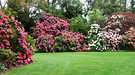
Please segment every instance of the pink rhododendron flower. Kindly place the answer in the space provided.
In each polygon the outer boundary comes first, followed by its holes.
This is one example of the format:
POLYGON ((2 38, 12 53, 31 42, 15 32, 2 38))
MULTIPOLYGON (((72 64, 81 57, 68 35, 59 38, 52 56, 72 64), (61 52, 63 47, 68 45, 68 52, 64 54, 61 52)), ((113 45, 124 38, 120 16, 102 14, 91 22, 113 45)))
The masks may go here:
POLYGON ((4 25, 2 24, 4 23, 0 22, 0 26, 4 25))
POLYGON ((3 13, 0 13, 0 15, 3 15, 3 13))
POLYGON ((28 64, 30 62, 30 58, 27 58, 28 64))
POLYGON ((13 38, 13 35, 10 35, 11 38, 13 38))
POLYGON ((9 36, 10 35, 6 35, 7 39, 9 36))
POLYGON ((33 58, 31 58, 31 61, 34 62, 33 58))
POLYGON ((15 17, 11 17, 12 20, 15 20, 15 17))

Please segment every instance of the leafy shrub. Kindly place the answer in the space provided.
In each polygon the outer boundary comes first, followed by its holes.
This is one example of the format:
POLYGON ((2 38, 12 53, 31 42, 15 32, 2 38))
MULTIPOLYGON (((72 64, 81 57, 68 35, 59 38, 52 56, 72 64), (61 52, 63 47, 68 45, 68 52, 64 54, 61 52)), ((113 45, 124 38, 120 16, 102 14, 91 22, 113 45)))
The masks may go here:
POLYGON ((9 49, 15 53, 17 53, 19 55, 19 59, 18 57, 17 60, 19 63, 25 63, 29 64, 31 60, 33 63, 33 58, 32 60, 31 56, 33 53, 35 49, 34 50, 32 46, 30 46, 30 42, 29 44, 26 40, 27 33, 25 33, 25 29, 22 27, 21 22, 19 22, 13 17, 10 18, 2 13, 0 13, 0 42, 1 40, 0 44, 0 48, 5 49, 9 49))
POLYGON ((33 51, 37 51, 37 49, 35 45, 35 39, 29 35, 27 35, 25 39, 26 39, 26 42, 29 42, 30 45, 28 45, 28 49, 29 48, 33 49, 33 51))
POLYGON ((90 30, 88 32, 88 39, 89 37, 88 44, 88 49, 92 51, 105 51, 106 49, 105 45, 104 45, 103 32, 102 34, 101 29, 98 24, 93 24, 91 25, 90 26, 90 30))
POLYGON ((15 61, 18 56, 17 54, 12 51, 8 49, 0 49, 0 56, 1 60, 0 58, 1 63, 0 61, 1 65, 1 69, 2 71, 7 69, 5 68, 9 68, 10 64, 14 64, 12 63, 15 62, 15 61))
POLYGON ((104 16, 102 15, 103 13, 97 9, 93 9, 91 13, 90 11, 88 14, 89 22, 91 24, 99 23, 98 22, 104 19, 104 16))
POLYGON ((125 34, 123 38, 123 43, 125 46, 128 45, 130 46, 130 50, 134 50, 135 48, 135 28, 133 27, 131 27, 129 31, 125 32, 125 34))
POLYGON ((57 51, 55 52, 64 51, 76 51, 76 49, 71 50, 73 47, 72 42, 70 40, 71 38, 73 42, 73 38, 74 39, 78 45, 82 45, 84 43, 80 41, 85 41, 82 39, 84 36, 84 35, 77 33, 69 32, 68 29, 69 27, 67 26, 71 25, 64 20, 51 16, 50 14, 44 13, 45 14, 41 15, 40 20, 40 22, 37 22, 35 29, 34 26, 32 29, 33 33, 31 34, 35 39, 36 37, 36 41, 35 44, 38 50, 38 52, 52 52, 57 51), (63 45, 65 48, 65 49, 69 48, 71 49, 65 50, 63 50, 63 45), (58 40, 60 39, 67 39, 65 40, 58 40), (67 47, 68 46, 70 47, 67 47))
POLYGON ((2 71, 5 71, 6 70, 5 65, 0 62, 0 73, 1 75, 2 71))
POLYGON ((87 35, 87 31, 89 30, 89 24, 86 19, 85 19, 80 15, 74 18, 69 19, 68 22, 70 23, 69 30, 69 31, 82 33, 83 35, 87 35))

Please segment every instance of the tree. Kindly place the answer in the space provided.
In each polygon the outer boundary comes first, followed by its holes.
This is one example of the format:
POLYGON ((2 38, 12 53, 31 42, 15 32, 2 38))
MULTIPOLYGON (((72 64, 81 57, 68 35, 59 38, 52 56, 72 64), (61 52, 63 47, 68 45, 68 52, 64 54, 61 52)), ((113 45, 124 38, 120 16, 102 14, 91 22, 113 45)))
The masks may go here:
POLYGON ((82 10, 82 6, 81 3, 76 3, 78 4, 71 5, 67 7, 65 12, 64 13, 65 17, 69 19, 71 19, 73 17, 77 17, 78 15, 82 15, 83 14, 82 10))
POLYGON ((84 9, 85 13, 85 17, 87 15, 89 11, 93 11, 91 10, 97 8, 101 11, 103 11, 103 15, 111 15, 109 14, 114 13, 122 10, 126 10, 127 0, 86 0, 85 5, 88 6, 84 9))
POLYGON ((135 6, 135 0, 131 0, 130 4, 131 2, 131 7, 130 11, 134 14, 135 14, 135 9, 134 4, 135 6))
POLYGON ((93 9, 92 12, 91 11, 88 15, 89 19, 89 23, 92 24, 94 24, 98 22, 99 21, 103 20, 104 18, 104 16, 102 16, 103 13, 97 9, 93 9))
POLYGON ((50 8, 51 9, 46 12, 52 13, 52 14, 54 17, 53 13, 54 14, 57 14, 53 12, 55 12, 59 11, 59 12, 57 15, 58 18, 59 13, 62 14, 61 17, 63 15, 66 17, 62 19, 68 18, 66 19, 72 19, 70 18, 75 17, 80 14, 81 16, 82 12, 82 5, 80 1, 81 0, 51 0, 53 1, 47 0, 49 3, 48 3, 50 8), (58 8, 55 7, 58 6, 58 8), (53 8, 55 9, 52 9, 53 8))
POLYGON ((34 23, 35 17, 37 19, 39 13, 43 13, 40 11, 44 11, 47 10, 48 6, 48 3, 46 1, 42 0, 9 0, 7 1, 8 9, 10 8, 14 10, 13 11, 17 12, 18 16, 19 17, 16 17, 17 20, 22 22, 22 24, 26 26, 24 26, 26 30, 27 31, 28 31, 30 27, 34 25, 34 23))
POLYGON ((83 15, 79 15, 76 17, 74 17, 70 19, 68 19, 68 23, 70 23, 69 30, 70 31, 75 32, 79 32, 83 34, 83 35, 87 35, 88 33, 89 28, 89 24, 86 19, 81 16, 83 15))

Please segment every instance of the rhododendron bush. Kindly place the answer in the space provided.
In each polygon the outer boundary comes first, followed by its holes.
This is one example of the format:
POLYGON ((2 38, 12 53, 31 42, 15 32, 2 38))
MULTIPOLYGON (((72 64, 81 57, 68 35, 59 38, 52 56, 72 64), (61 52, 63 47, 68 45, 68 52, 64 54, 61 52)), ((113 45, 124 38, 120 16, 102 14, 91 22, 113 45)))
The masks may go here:
MULTIPOLYGON (((21 22, 19 22, 13 17, 10 18, 2 13, 0 13, 0 50, 5 49, 5 50, 8 49, 12 52, 18 54, 19 57, 17 57, 13 60, 11 61, 16 61, 20 63, 25 63, 29 64, 29 63, 34 61, 31 57, 31 56, 35 50, 31 45, 28 40, 26 42, 27 33, 26 33, 24 28, 21 26, 21 22)), ((10 60, 8 59, 4 59, 0 61, 4 62, 8 62, 10 60)), ((8 58, 8 55, 7 56, 8 58)))
POLYGON ((104 31, 105 36, 104 34, 106 46, 108 50, 112 50, 114 51, 119 50, 120 47, 118 46, 122 43, 123 37, 125 34, 125 32, 129 30, 131 28, 129 27, 134 27, 135 23, 135 15, 130 12, 125 12, 119 11, 121 12, 113 13, 112 14, 112 15, 106 17, 109 18, 102 21, 99 23, 105 32, 104 31))
POLYGON ((121 35, 120 36, 118 32, 110 29, 108 31, 104 31, 103 34, 105 35, 103 35, 105 42, 104 40, 106 48, 106 49, 110 51, 114 51, 119 50, 119 44, 120 44, 122 40, 122 36, 121 35))
POLYGON ((120 36, 121 35, 125 34, 126 31, 130 29, 130 27, 133 27, 131 26, 135 27, 135 15, 130 12, 125 12, 119 11, 121 12, 113 13, 112 14, 112 15, 106 17, 109 19, 105 19, 100 22, 99 21, 99 25, 101 25, 101 29, 102 28, 107 31, 109 30, 107 29, 116 30, 114 31, 119 31, 120 36))
POLYGON ((95 51, 108 51, 106 50, 110 51, 114 51, 119 50, 119 44, 120 44, 122 40, 122 36, 120 34, 119 36, 119 31, 115 31, 110 29, 107 30, 109 31, 102 31, 102 30, 98 24, 94 24, 90 25, 90 27, 91 28, 88 32, 88 36, 89 40, 88 44, 89 48, 88 49, 95 51))
POLYGON ((71 24, 67 23, 67 21, 52 16, 50 14, 44 13, 40 18, 40 22, 38 22, 36 23, 36 27, 33 27, 31 28, 33 32, 31 35, 32 36, 35 38, 36 38, 36 40, 35 44, 38 49, 38 52, 59 52, 63 51, 61 52, 70 51, 83 51, 80 49, 87 50, 87 45, 85 45, 85 42, 87 42, 83 39, 84 35, 74 32, 76 33, 70 32, 68 30, 68 26, 71 24))
POLYGON ((127 44, 131 46, 131 50, 134 50, 135 48, 135 28, 133 27, 131 27, 129 31, 125 32, 125 36, 123 38, 123 43, 126 45, 127 44))
POLYGON ((105 51, 106 49, 106 47, 104 43, 104 40, 102 31, 99 25, 97 24, 93 24, 91 25, 90 26, 90 30, 88 32, 88 39, 89 37, 88 45, 88 49, 92 51, 105 51))

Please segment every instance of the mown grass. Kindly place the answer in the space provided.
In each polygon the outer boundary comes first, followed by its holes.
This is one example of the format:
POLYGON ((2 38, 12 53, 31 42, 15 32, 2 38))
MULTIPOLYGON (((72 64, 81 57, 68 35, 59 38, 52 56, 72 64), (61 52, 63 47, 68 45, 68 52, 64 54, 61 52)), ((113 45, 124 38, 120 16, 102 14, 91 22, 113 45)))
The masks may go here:
POLYGON ((35 62, 29 65, 24 66, 15 70, 13 70, 3 74, 4 75, 135 75, 135 52, 79 52, 81 53, 77 52, 76 53, 72 52, 73 53, 36 53, 36 54, 32 56, 34 58, 35 62))

